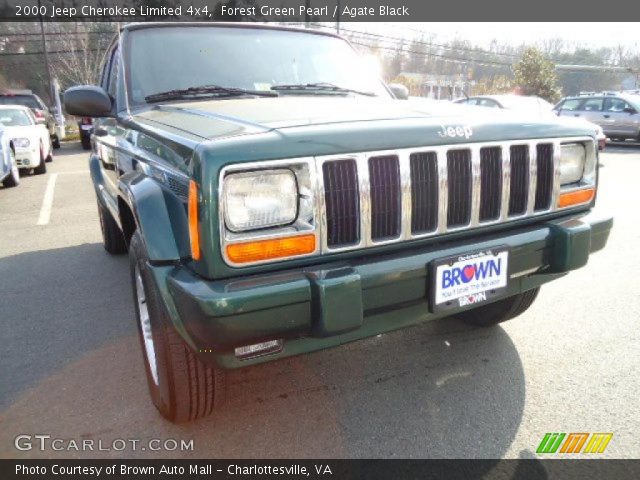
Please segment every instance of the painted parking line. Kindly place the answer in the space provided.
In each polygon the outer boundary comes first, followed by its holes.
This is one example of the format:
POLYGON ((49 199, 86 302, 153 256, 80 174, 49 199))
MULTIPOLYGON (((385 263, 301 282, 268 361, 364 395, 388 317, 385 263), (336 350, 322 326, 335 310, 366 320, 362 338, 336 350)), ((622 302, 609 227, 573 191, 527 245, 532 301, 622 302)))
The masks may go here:
POLYGON ((72 170, 74 171, 59 172, 50 174, 46 187, 38 220, 36 225, 40 226, 49 225, 55 190, 55 185, 59 174, 81 174, 88 173, 88 170, 72 170))
POLYGON ((40 226, 49 224, 50 219, 52 206, 54 197, 55 187, 56 182, 58 175, 57 173, 52 173, 49 177, 45 191, 42 204, 40 211, 39 217, 37 223, 40 226))

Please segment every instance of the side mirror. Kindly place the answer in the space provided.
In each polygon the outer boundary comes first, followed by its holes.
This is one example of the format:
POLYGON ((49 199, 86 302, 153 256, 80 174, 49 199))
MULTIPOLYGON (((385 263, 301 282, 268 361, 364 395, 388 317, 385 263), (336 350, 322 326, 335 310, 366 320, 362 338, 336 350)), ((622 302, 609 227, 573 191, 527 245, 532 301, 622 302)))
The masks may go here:
POLYGON ((92 133, 96 136, 101 137, 106 136, 108 135, 108 131, 103 127, 99 126, 98 127, 94 127, 92 130, 92 133))
POLYGON ((64 96, 64 104, 66 112, 71 115, 90 117, 109 117, 113 116, 111 99, 105 90, 98 86, 82 85, 83 86, 72 87, 65 91, 64 96))
POLYGON ((389 89, 392 93, 396 99, 403 100, 407 100, 409 97, 409 92, 406 86, 399 84, 393 83, 387 85, 389 89))
POLYGON ((634 114, 638 112, 637 111, 635 108, 631 107, 625 107, 623 111, 630 114, 634 114))

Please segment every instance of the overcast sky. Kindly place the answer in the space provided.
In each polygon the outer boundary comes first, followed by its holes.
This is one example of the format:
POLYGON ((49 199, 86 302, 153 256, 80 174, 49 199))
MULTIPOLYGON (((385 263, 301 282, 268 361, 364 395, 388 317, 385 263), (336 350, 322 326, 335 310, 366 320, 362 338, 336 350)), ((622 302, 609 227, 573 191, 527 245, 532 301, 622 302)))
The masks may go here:
MULTIPOLYGON (((366 30, 382 34, 399 37, 409 37, 417 35, 416 31, 422 31, 435 34, 437 39, 443 41, 455 38, 468 39, 474 44, 481 47, 487 47, 494 38, 501 44, 508 44, 519 45, 523 43, 534 44, 541 40, 553 38, 561 38, 570 44, 579 44, 591 47, 616 46, 621 44, 627 47, 640 49, 640 22, 616 23, 577 23, 559 22, 537 23, 516 22, 476 23, 467 22, 447 23, 405 23, 366 23, 366 30)), ((348 28, 361 29, 363 24, 351 23, 348 28)))

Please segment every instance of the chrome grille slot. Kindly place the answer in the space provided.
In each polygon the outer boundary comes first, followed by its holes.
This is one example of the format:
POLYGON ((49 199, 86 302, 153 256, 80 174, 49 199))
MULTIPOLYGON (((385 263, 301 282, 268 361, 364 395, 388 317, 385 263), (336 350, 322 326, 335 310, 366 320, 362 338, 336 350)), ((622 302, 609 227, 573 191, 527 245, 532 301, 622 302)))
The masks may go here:
POLYGON ((411 201, 412 212, 411 221, 411 232, 413 235, 431 232, 436 230, 438 222, 438 174, 437 155, 434 151, 424 153, 415 153, 410 155, 411 201))
POLYGON ((395 238, 400 235, 401 217, 401 193, 399 161, 397 156, 389 155, 369 158, 369 168, 371 211, 371 240, 376 241, 395 238))
POLYGON ((324 162, 323 166, 324 190, 327 224, 327 245, 331 248, 356 244, 360 241, 360 204, 358 178, 356 161, 351 159, 324 162))
POLYGON ((529 150, 527 145, 513 145, 510 150, 511 166, 511 172, 510 191, 508 216, 514 216, 526 214, 528 196, 529 176, 530 169, 529 160, 529 150))
POLYGON ((537 178, 534 211, 541 211, 547 210, 550 208, 553 186, 553 176, 554 171, 553 164, 553 144, 547 143, 537 145, 537 178))
POLYGON ((500 215, 501 200, 502 194, 502 147, 485 147, 480 150, 481 162, 481 185, 480 208, 480 222, 492 221, 498 219, 500 215))
POLYGON ((454 227, 459 227, 468 225, 470 221, 472 198, 471 152, 468 148, 459 150, 449 150, 447 153, 448 197, 448 204, 447 225, 449 228, 454 227))

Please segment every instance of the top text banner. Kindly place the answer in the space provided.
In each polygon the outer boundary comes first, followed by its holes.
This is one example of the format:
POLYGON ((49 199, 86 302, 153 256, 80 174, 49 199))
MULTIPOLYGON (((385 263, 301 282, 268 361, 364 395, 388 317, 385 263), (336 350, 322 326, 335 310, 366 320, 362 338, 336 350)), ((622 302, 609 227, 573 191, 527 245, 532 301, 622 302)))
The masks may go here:
POLYGON ((631 2, 627 0, 608 0, 604 9, 601 1, 589 0, 461 0, 448 2, 428 0, 231 0, 224 1, 207 0, 117 0, 108 2, 103 0, 0 0, 0 20, 7 21, 159 21, 189 21, 342 22, 365 21, 373 22, 482 21, 610 21, 640 18, 640 2, 631 2))

